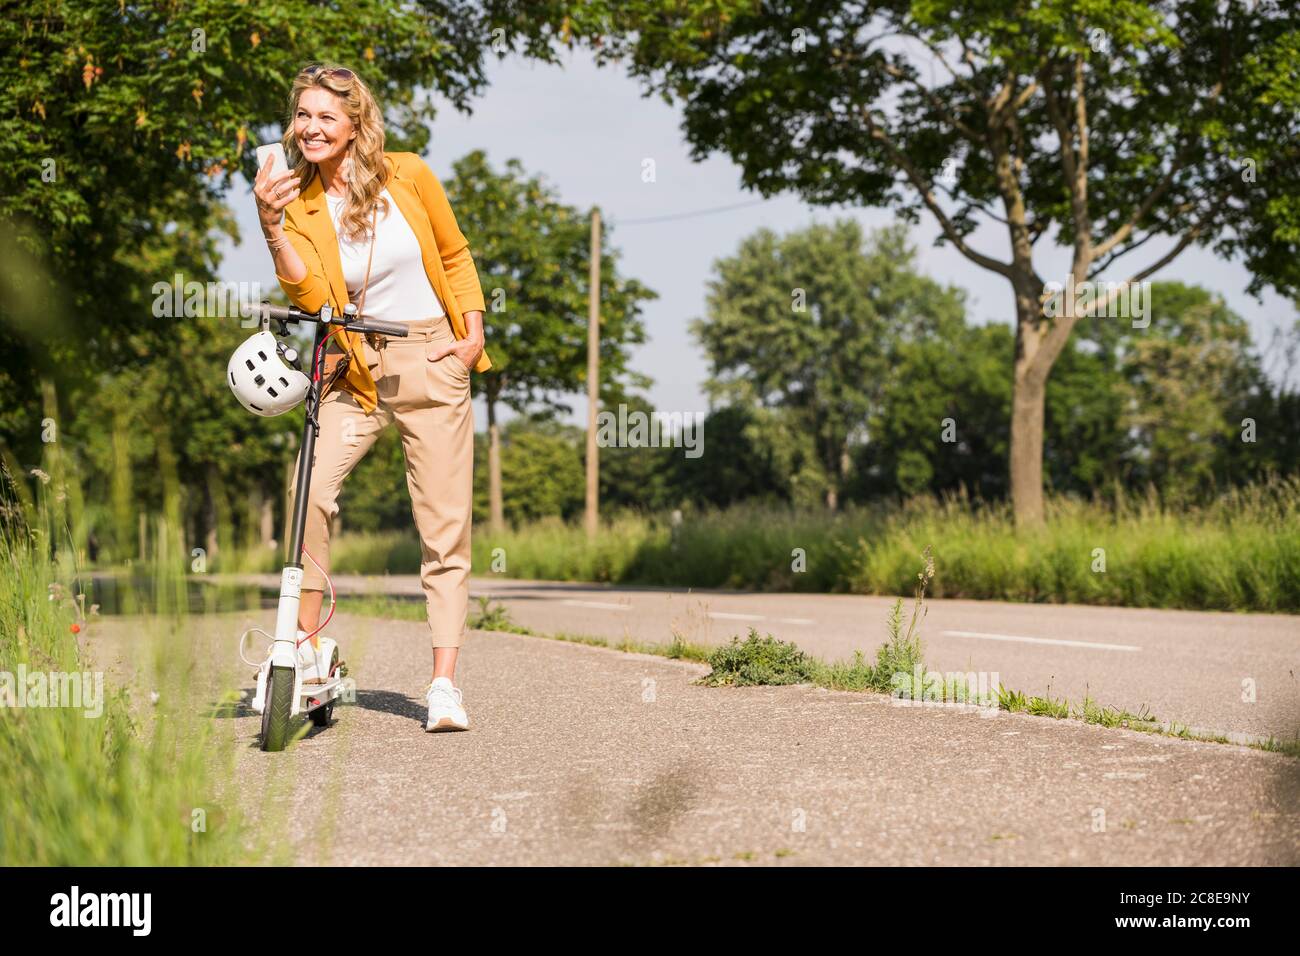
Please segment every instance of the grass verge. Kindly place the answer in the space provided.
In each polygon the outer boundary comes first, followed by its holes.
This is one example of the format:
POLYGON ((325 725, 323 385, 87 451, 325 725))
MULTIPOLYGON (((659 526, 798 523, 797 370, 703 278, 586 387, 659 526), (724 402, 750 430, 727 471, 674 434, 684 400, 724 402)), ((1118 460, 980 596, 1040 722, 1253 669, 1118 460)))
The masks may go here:
MULTIPOLYGON (((1159 608, 1300 613, 1300 476, 1292 475, 1228 490, 1208 505, 1173 504, 1154 495, 1090 501, 1057 496, 1047 502, 1047 521, 1040 529, 1016 529, 1008 503, 972 500, 964 496, 920 497, 902 503, 847 507, 837 513, 745 504, 726 509, 688 509, 678 522, 666 514, 623 513, 611 516, 591 541, 580 526, 549 518, 494 534, 485 528, 473 534, 473 566, 497 568, 515 578, 687 587, 901 595, 910 593, 920 543, 930 543, 943 568, 930 585, 931 597, 1159 608)), ((420 553, 417 537, 407 530, 344 534, 331 544, 332 567, 341 573, 418 573, 420 553)), ((264 550, 227 554, 214 570, 277 570, 277 554, 264 550)))
MULTIPOLYGON (((120 683, 92 653, 99 621, 87 604, 83 577, 70 556, 76 551, 54 539, 46 498, 60 492, 55 486, 41 492, 42 499, 34 508, 13 506, 13 477, 6 472, 0 488, 0 737, 0 767, 4 768, 4 791, 0 798, 0 865, 13 866, 230 865, 248 860, 250 835, 222 789, 234 750, 195 709, 191 678, 196 662, 184 656, 188 642, 164 639, 180 630, 185 607, 183 580, 155 580, 152 601, 169 612, 139 620, 139 651, 146 661, 142 688, 120 683), (151 633, 161 653, 151 655, 145 646, 151 633)), ((175 549, 169 558, 179 566, 181 552, 175 549)))

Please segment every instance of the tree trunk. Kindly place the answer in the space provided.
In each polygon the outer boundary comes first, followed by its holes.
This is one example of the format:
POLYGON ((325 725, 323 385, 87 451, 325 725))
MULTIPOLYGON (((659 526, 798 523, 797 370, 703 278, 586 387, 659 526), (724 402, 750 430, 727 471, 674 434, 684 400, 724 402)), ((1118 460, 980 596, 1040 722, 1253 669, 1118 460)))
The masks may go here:
POLYGON ((209 494, 204 508, 203 523, 205 527, 204 544, 206 559, 210 561, 218 556, 219 542, 217 508, 210 489, 209 494))
POLYGON ((496 421, 494 397, 490 393, 487 397, 488 441, 489 529, 495 535, 504 531, 504 520, 499 426, 496 421))
POLYGON ((130 456, 128 426, 125 416, 119 413, 114 416, 112 437, 113 471, 110 482, 114 524, 115 556, 118 560, 129 560, 131 553, 132 517, 135 507, 132 491, 132 464, 130 456))
POLYGON ((1017 325, 1013 385, 1009 463, 1010 490, 1015 524, 1018 528, 1036 527, 1044 522, 1043 460, 1046 372, 1039 352, 1044 334, 1041 302, 1035 297, 1033 286, 1023 280, 1016 295, 1017 325))
POLYGON ((1043 482, 1042 478, 1044 427, 1045 384, 1026 367, 1026 363, 1018 357, 1015 368, 1011 422, 1010 457, 1010 489, 1016 527, 1032 527, 1042 524, 1044 517, 1043 482))
POLYGON ((188 550, 186 519, 187 504, 181 487, 176 456, 172 443, 172 437, 164 428, 156 431, 155 446, 161 482, 162 494, 161 512, 162 522, 161 532, 155 535, 153 543, 155 558, 170 561, 178 560, 178 551, 188 562, 188 550))
POLYGON ((276 543, 274 536, 274 503, 271 497, 258 489, 260 514, 259 527, 259 540, 263 549, 272 549, 276 543))
POLYGON ((229 531, 220 473, 214 464, 209 464, 207 471, 206 491, 203 518, 205 533, 204 545, 207 561, 211 562, 218 557, 221 541, 226 538, 229 531))
POLYGON ((1055 343, 1048 341, 1050 327, 1043 310, 1044 283, 1033 266, 1033 240, 1028 225, 1028 215, 1010 146, 1013 127, 991 129, 997 178, 1006 210, 1012 259, 1007 275, 1011 282, 1016 306, 1016 333, 1009 460, 1010 491, 1016 528, 1040 526, 1044 519, 1042 468, 1045 385, 1052 364, 1064 341, 1058 332, 1068 335, 1069 325, 1057 320, 1059 328, 1055 343))
POLYGON ((840 449, 832 474, 834 475, 828 487, 826 495, 826 505, 829 511, 838 511, 840 495, 847 480, 851 465, 851 458, 847 446, 840 449))

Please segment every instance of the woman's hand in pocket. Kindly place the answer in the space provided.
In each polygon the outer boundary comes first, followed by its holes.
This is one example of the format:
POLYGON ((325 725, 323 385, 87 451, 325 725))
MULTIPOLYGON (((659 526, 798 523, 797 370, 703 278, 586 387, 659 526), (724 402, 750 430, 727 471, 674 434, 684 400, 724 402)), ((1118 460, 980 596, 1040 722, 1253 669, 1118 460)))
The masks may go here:
POLYGON ((448 356, 453 355, 462 362, 467 370, 473 370, 483 350, 483 343, 482 339, 465 338, 435 349, 428 357, 428 361, 435 362, 445 360, 448 356))

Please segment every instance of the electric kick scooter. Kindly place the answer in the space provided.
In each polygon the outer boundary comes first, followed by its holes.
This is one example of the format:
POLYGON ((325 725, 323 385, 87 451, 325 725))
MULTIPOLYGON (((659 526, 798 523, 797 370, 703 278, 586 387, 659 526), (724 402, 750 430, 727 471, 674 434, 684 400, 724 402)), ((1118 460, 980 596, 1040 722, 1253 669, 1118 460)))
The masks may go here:
MULTIPOLYGON (((317 314, 263 302, 251 310, 260 316, 263 329, 236 352, 229 365, 230 384, 247 408, 263 415, 279 414, 278 407, 261 407, 247 398, 256 386, 284 406, 286 398, 304 390, 306 414, 300 447, 287 561, 282 571, 274 636, 259 628, 251 628, 240 638, 240 658, 259 669, 252 709, 261 715, 261 750, 282 751, 289 745, 294 718, 305 713, 316 727, 329 726, 336 701, 345 693, 346 665, 341 662, 336 641, 317 637, 333 615, 335 600, 331 581, 329 618, 308 635, 297 628, 303 570, 303 539, 321 400, 330 383, 322 385, 325 344, 338 330, 403 337, 409 332, 402 324, 360 319, 352 303, 337 317, 327 302, 317 314), (277 335, 287 336, 289 323, 311 322, 316 324, 309 379, 299 371, 296 351, 270 333, 270 322, 277 322, 277 335), (244 638, 254 631, 272 639, 265 659, 259 664, 243 657, 244 638), (279 359, 265 353, 273 348, 279 359)), ((332 377, 342 375, 348 359, 345 355, 332 377)))

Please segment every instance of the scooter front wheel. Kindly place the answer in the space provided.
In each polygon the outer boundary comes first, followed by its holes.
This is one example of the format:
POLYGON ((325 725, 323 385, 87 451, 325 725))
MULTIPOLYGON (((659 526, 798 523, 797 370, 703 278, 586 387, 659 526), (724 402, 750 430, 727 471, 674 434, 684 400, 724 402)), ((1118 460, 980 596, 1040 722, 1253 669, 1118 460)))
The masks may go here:
POLYGON ((268 674, 262 718, 261 750, 269 752, 277 752, 285 750, 289 742, 291 718, 292 698, 294 692, 295 672, 293 668, 272 666, 268 674))

